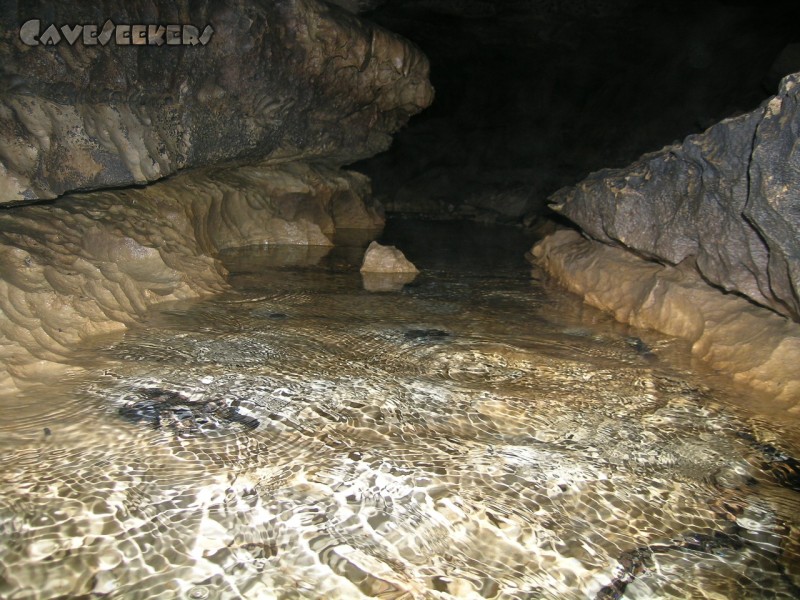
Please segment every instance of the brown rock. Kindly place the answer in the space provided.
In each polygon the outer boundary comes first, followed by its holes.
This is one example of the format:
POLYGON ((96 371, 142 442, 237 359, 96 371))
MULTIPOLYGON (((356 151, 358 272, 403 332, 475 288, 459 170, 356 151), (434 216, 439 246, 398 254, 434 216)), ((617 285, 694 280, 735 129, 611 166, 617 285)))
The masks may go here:
POLYGON ((586 239, 575 231, 561 230, 538 243, 532 250, 536 263, 572 292, 581 296, 588 304, 613 313, 617 320, 639 327, 654 329, 693 342, 692 352, 713 367, 729 374, 735 380, 765 392, 792 411, 800 411, 800 372, 796 369, 800 361, 800 325, 757 306, 734 294, 724 295, 706 283, 693 270, 661 265, 643 260, 624 250, 586 239))
POLYGON ((40 378, 66 361, 76 346, 91 336, 117 330, 142 317, 153 304, 222 291, 226 287, 225 270, 216 258, 222 250, 255 244, 292 244, 329 246, 336 226, 354 227, 363 224, 373 228, 383 223, 378 213, 359 195, 370 191, 364 176, 318 167, 290 163, 281 167, 241 167, 237 169, 187 173, 147 187, 120 191, 100 191, 64 197, 54 204, 20 207, 0 212, 0 388, 13 389, 17 383, 40 378), (334 215, 334 203, 345 196, 351 205, 362 204, 355 223, 334 215))
POLYGON ((419 273, 418 269, 409 261, 405 257, 402 252, 393 246, 383 246, 374 241, 367 248, 360 271, 363 273, 419 273))
POLYGON ((352 162, 389 148, 392 134, 433 100, 425 55, 402 38, 317 0, 282 2, 229 1, 221 4, 181 1, 125 2, 103 0, 92 3, 66 1, 48 4, 40 13, 42 32, 50 25, 97 24, 98 14, 113 18, 115 23, 191 24, 199 28, 214 27, 207 45, 181 46, 86 45, 82 42, 27 46, 19 39, 20 26, 34 11, 26 3, 0 14, 0 88, 0 202, 53 198, 69 191, 147 183, 187 168, 231 161, 257 163, 312 159, 334 166, 352 162))

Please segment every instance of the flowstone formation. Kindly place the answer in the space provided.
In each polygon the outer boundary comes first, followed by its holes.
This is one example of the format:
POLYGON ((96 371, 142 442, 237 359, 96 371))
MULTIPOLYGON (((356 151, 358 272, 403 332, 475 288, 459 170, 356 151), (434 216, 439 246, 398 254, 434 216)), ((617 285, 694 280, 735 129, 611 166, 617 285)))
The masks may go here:
POLYGON ((224 3, 156 2, 26 3, 0 17, 0 205, 0 383, 4 391, 60 370, 76 346, 91 336, 112 331, 141 318, 152 304, 195 297, 224 290, 226 272, 216 258, 219 252, 253 244, 331 246, 336 229, 377 229, 383 225, 382 209, 372 202, 369 178, 340 167, 388 148, 392 134, 433 100, 426 57, 412 44, 336 6, 313 0, 286 2, 229 1, 224 3), (199 39, 170 37, 169 29, 199 32, 199 39), (166 42, 158 44, 157 30, 164 25, 166 42), (135 43, 147 23, 146 43, 135 43), (55 197, 53 203, 18 204, 55 197), (145 187, 92 191, 151 183, 145 187))
POLYGON ((707 284, 693 270, 667 266, 643 260, 626 251, 584 238, 575 231, 562 230, 546 238, 532 249, 534 257, 553 277, 593 306, 611 312, 619 321, 639 327, 653 329, 692 341, 692 352, 715 368, 732 375, 734 379, 764 392, 774 401, 794 412, 800 411, 800 379, 795 368, 800 362, 800 325, 754 305, 735 295, 723 295, 707 284))
POLYGON ((163 1, 135 3, 105 0, 99 3, 59 2, 25 3, 0 15, 0 89, 0 203, 56 197, 68 191, 148 183, 186 168, 235 161, 323 160, 332 165, 346 164, 387 149, 392 134, 432 101, 427 59, 417 48, 396 35, 361 20, 338 7, 313 0, 286 2, 259 2, 240 0, 218 4, 163 1), (209 25, 214 31, 206 45, 120 45, 116 34, 106 45, 63 40, 51 45, 26 46, 17 32, 33 16, 41 20, 39 41, 50 26, 96 25, 101 32, 108 19, 114 24, 190 24, 204 31, 209 25))
POLYGON ((224 249, 261 244, 328 245, 336 229, 374 229, 383 225, 382 217, 369 201, 369 181, 362 175, 296 163, 278 167, 245 167, 179 175, 156 185, 121 191, 99 191, 67 197, 54 204, 21 207, 0 212, 0 360, 0 382, 10 374, 20 380, 39 378, 56 363, 66 363, 75 346, 90 336, 114 331, 144 316, 150 306, 163 301, 185 299, 226 289, 225 270, 215 257, 224 249))
POLYGON ((795 366, 800 359, 800 215, 800 73, 784 78, 779 93, 752 112, 717 124, 704 133, 645 156, 625 169, 598 171, 574 187, 562 189, 551 198, 553 208, 577 224, 586 235, 604 244, 584 239, 574 232, 561 232, 547 238, 532 250, 538 263, 588 303, 612 312, 620 320, 692 340, 694 354, 737 379, 769 393, 774 399, 800 409, 800 379, 795 366))

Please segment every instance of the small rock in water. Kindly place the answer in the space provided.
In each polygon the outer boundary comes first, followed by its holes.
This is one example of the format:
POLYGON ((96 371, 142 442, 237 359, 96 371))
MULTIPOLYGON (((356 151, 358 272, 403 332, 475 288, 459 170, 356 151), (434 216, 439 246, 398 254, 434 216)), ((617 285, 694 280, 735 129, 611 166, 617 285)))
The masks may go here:
POLYGON ((413 264, 405 258, 402 252, 393 246, 383 246, 373 241, 365 253, 361 269, 364 288, 368 291, 375 292, 393 292, 402 290, 403 286, 412 282, 419 272, 413 264))
POLYGON ((438 329, 411 329, 405 332, 405 337, 408 339, 439 340, 449 337, 450 333, 446 331, 438 329))
POLYGON ((418 269, 409 261, 405 257, 403 253, 394 246, 383 246, 373 241, 367 249, 360 271, 363 273, 419 273, 418 269))
POLYGON ((626 338, 626 342, 640 355, 647 358, 655 358, 655 355, 650 347, 644 341, 637 337, 634 336, 626 338))
POLYGON ((130 422, 147 424, 155 429, 169 429, 174 433, 183 435, 198 434, 207 434, 214 431, 227 432, 233 424, 241 425, 248 429, 253 429, 259 426, 258 420, 238 411, 235 401, 232 405, 220 400, 207 400, 199 401, 193 400, 175 391, 157 388, 142 388, 135 391, 135 399, 128 402, 117 411, 119 415, 130 422))

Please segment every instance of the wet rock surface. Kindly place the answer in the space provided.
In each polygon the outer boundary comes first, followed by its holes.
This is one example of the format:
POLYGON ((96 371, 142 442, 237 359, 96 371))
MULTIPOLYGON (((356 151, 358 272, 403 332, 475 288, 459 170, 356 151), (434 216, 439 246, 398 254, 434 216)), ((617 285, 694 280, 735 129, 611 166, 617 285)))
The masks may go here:
POLYGON ((12 388, 9 372, 21 380, 35 379, 64 359, 81 340, 117 329, 144 316, 150 306, 164 301, 184 299, 225 290, 225 270, 215 257, 224 250, 249 245, 281 245, 308 254, 309 248, 331 246, 336 229, 381 228, 384 219, 370 200, 369 181, 361 174, 295 163, 278 167, 254 166, 186 173, 148 187, 118 191, 102 191, 66 197, 53 204, 19 207, 0 213, 0 381, 12 388))
POLYGON ((179 435, 185 436, 196 435, 209 435, 221 430, 227 433, 238 425, 251 430, 259 426, 259 420, 239 412, 239 402, 235 400, 229 401, 220 398, 214 399, 195 400, 176 392, 159 388, 141 388, 132 390, 130 395, 118 412, 121 417, 134 423, 143 423, 156 429, 168 429, 179 435))
POLYGON ((361 273, 418 273, 418 269, 409 261, 405 257, 402 251, 393 246, 386 246, 382 245, 377 242, 372 242, 369 246, 366 251, 361 269, 361 273))
POLYGON ((692 353, 738 381, 767 392, 771 401, 795 411, 800 411, 800 375, 795 367, 800 361, 800 325, 755 305, 736 295, 723 295, 703 281, 693 269, 671 267, 644 260, 622 249, 586 239, 575 231, 563 230, 545 238, 535 246, 532 252, 536 262, 558 281, 591 305, 611 313, 620 321, 644 328, 651 328, 692 342, 692 353))
POLYGON ((432 101, 427 59, 414 45, 337 7, 313 0, 262 3, 240 0, 223 3, 156 2, 104 2, 25 3, 2 13, 0 48, 0 202, 53 198, 68 191, 147 183, 187 168, 233 161, 325 160, 330 165, 342 165, 387 149, 393 132, 432 101), (101 30, 107 18, 116 23, 177 23, 214 28, 207 45, 186 46, 87 45, 82 42, 27 46, 18 38, 19 25, 30 18, 40 18, 42 31, 50 25, 96 24, 101 30))
POLYGON ((594 239, 624 247, 650 259, 669 264, 688 263, 707 281, 726 291, 735 292, 795 320, 800 320, 800 135, 800 73, 784 79, 779 94, 753 112, 716 124, 702 134, 690 136, 683 142, 646 155, 626 169, 597 171, 575 186, 561 190, 551 198, 553 208, 577 224, 594 239))

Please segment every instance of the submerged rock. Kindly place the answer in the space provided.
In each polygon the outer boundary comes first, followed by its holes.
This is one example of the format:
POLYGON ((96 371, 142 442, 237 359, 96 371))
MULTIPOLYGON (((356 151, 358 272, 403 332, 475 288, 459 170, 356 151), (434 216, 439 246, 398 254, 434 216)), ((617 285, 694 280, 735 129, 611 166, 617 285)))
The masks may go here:
POLYGON ((396 35, 317 0, 282 2, 231 1, 220 3, 157 0, 139 3, 104 0, 95 3, 71 2, 48 3, 38 13, 25 4, 12 3, 0 16, 0 82, 0 202, 53 198, 66 192, 147 183, 187 168, 230 162, 321 160, 332 166, 347 164, 387 149, 393 133, 433 100, 426 57, 416 47, 396 35), (93 25, 102 30, 106 24, 178 24, 213 30, 205 44, 181 45, 120 44, 120 27, 107 43, 59 40, 56 44, 44 45, 51 26, 93 25), (24 44, 19 31, 34 13, 39 20, 38 46, 24 44))
POLYGON ((703 279, 724 290, 737 293, 790 318, 800 321, 800 132, 800 73, 784 78, 778 95, 748 114, 723 121, 699 135, 689 136, 684 142, 647 155, 626 168, 596 172, 574 187, 562 189, 551 198, 553 209, 569 218, 594 239, 624 247, 650 259, 673 265, 691 266, 703 279))
POLYGON ((413 282, 418 274, 413 272, 397 273, 362 272, 362 283, 365 290, 371 292, 397 292, 402 290, 405 285, 413 282))
POLYGON ((437 341, 445 339, 449 337, 450 333, 444 330, 434 328, 418 329, 414 328, 408 330, 404 333, 404 337, 409 340, 437 341))
POLYGON ((143 423, 155 429, 167 429, 180 436, 235 433, 238 428, 253 429, 259 426, 259 420, 239 411, 239 404, 236 400, 220 399, 207 399, 195 400, 172 390, 155 388, 144 388, 132 391, 131 396, 125 404, 117 410, 121 418, 136 423, 143 423))
POLYGON ((364 256, 363 264, 360 269, 362 273, 408 273, 417 274, 419 271, 411 262, 407 260, 402 252, 393 246, 383 246, 374 241, 369 246, 364 256))

